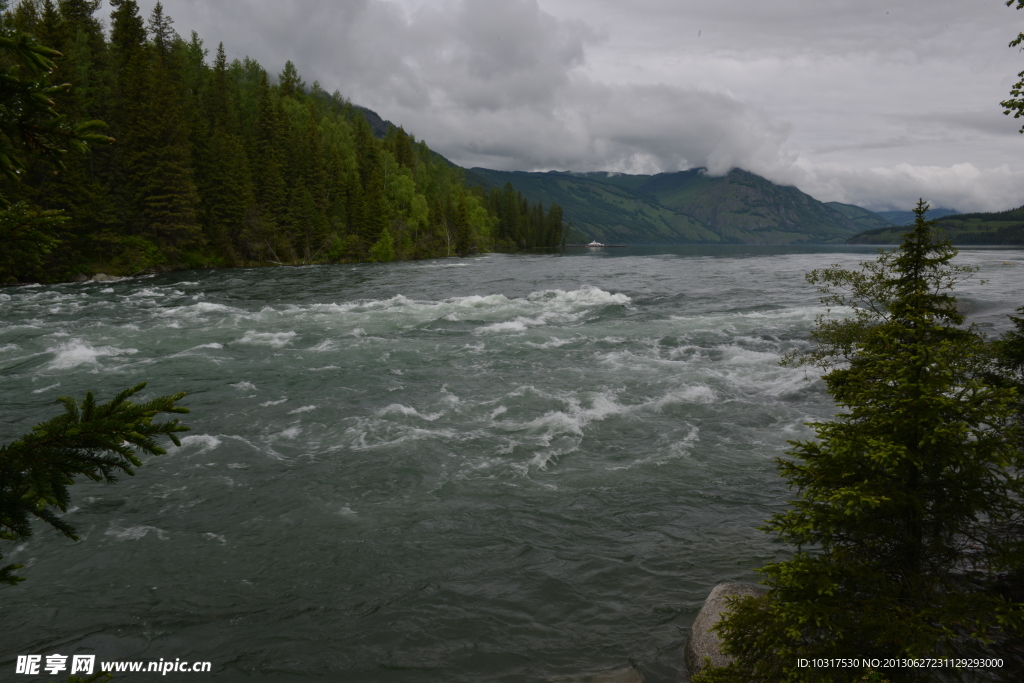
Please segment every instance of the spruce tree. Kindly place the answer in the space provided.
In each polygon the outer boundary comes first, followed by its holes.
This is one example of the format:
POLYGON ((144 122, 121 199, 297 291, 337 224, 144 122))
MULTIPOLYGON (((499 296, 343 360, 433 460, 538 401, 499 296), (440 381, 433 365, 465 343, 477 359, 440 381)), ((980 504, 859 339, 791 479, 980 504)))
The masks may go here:
POLYGON ((470 254, 472 250, 472 235, 468 212, 466 193, 460 191, 457 203, 455 215, 456 251, 460 256, 465 256, 470 254))
POLYGON ((266 72, 260 68, 257 85, 257 109, 254 129, 255 153, 252 164, 254 187, 257 201, 256 222, 248 225, 246 239, 254 258, 263 258, 266 253, 275 261, 280 261, 279 252, 283 253, 280 229, 286 215, 286 189, 279 149, 280 134, 276 94, 271 88, 266 72))
POLYGON ((184 250, 202 245, 202 234, 197 215, 199 196, 194 181, 188 129, 175 47, 176 39, 170 18, 163 14, 161 3, 157 2, 151 14, 149 26, 153 44, 145 54, 142 73, 143 83, 137 118, 124 144, 130 147, 127 165, 135 190, 135 230, 150 238, 168 257, 175 258, 184 250))
POLYGON ((563 213, 562 209, 559 205, 552 203, 549 209, 546 221, 546 238, 544 246, 549 247, 558 247, 562 245, 563 241, 563 213))
MULTIPOLYGON (((696 679, 702 682, 853 681, 871 673, 866 666, 846 668, 799 667, 800 658, 907 658, 977 656, 991 640, 1021 628, 1024 605, 999 593, 999 579, 1024 561, 1024 546, 1017 531, 1024 522, 1020 426, 1012 421, 1014 392, 986 380, 979 360, 985 356, 985 339, 972 327, 965 327, 951 290, 972 270, 950 263, 957 251, 924 219, 928 206, 920 202, 914 229, 905 235, 899 248, 852 272, 834 266, 807 276, 826 293, 826 305, 853 307, 853 317, 821 320, 813 334, 817 349, 787 361, 823 366, 826 388, 843 411, 831 422, 812 423, 817 440, 792 442, 789 458, 777 460, 783 478, 798 492, 789 509, 774 516, 764 529, 796 547, 792 558, 760 569, 769 593, 763 598, 745 598, 735 602, 719 629, 735 662, 727 668, 705 671, 696 679)), ((934 671, 920 668, 887 668, 883 674, 892 681, 933 681, 934 671)), ((970 671, 944 667, 943 674, 955 679, 972 679, 970 671)))
POLYGON ((289 60, 286 61, 284 69, 278 77, 278 81, 281 97, 297 97, 305 92, 305 84, 301 79, 293 63, 289 60))
POLYGON ((199 186, 203 216, 203 223, 207 241, 229 265, 238 264, 244 251, 243 233, 247 212, 254 202, 251 177, 243 142, 237 131, 231 104, 231 86, 225 52, 221 42, 218 47, 204 103, 208 119, 205 126, 207 136, 202 147, 199 186))

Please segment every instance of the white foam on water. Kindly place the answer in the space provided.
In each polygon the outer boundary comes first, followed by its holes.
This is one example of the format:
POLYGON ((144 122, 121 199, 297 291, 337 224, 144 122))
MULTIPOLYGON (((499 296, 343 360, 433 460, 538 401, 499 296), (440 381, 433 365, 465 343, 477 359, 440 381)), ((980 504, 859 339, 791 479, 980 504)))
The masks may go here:
POLYGON ((709 404, 714 403, 718 400, 718 396, 714 389, 704 384, 685 386, 672 390, 661 397, 644 405, 644 407, 650 407, 659 412, 669 405, 676 404, 709 404))
POLYGON ((133 293, 128 296, 135 297, 154 297, 165 296, 167 293, 156 290, 148 288, 143 288, 143 289, 133 293))
POLYGON ((303 413, 313 411, 318 407, 315 405, 306 405, 308 406, 303 406, 287 412, 290 415, 303 413))
POLYGON ((142 525, 124 528, 112 525, 105 533, 105 535, 112 536, 117 540, 123 541, 128 540, 139 540, 143 538, 151 532, 154 532, 160 541, 167 540, 168 535, 166 531, 153 526, 142 525))
POLYGON ((291 341, 298 335, 294 331, 274 333, 247 331, 244 336, 235 343, 268 346, 274 348, 283 348, 291 343, 291 341))
POLYGON ((209 343, 205 344, 199 345, 196 346, 172 355, 171 357, 176 357, 192 355, 193 352, 204 349, 223 349, 223 345, 219 343, 209 343))
POLYGON ((670 441, 664 450, 657 450, 647 457, 643 457, 624 465, 609 466, 607 469, 611 471, 632 469, 639 466, 651 464, 658 466, 664 465, 676 459, 689 457, 695 445, 700 441, 699 428, 688 424, 689 430, 685 436, 681 439, 670 441))
POLYGON ((125 355, 130 355, 138 353, 138 349, 130 348, 120 348, 112 346, 95 347, 86 341, 79 338, 75 338, 57 347, 45 349, 47 352, 54 353, 55 357, 50 364, 50 369, 68 369, 85 364, 98 365, 98 359, 105 357, 115 357, 125 355))
POLYGON ((267 407, 281 404, 286 402, 289 398, 285 397, 281 399, 276 401, 267 401, 258 405, 262 407, 267 407))
POLYGON ((12 298, 10 295, 6 294, 0 293, 0 302, 6 302, 11 300, 12 298))
MULTIPOLYGON (((401 424, 390 420, 383 421, 357 417, 355 425, 345 430, 345 447, 354 450, 386 449, 408 441, 437 440, 457 440, 467 436, 463 430, 439 429, 428 429, 401 424)), ((336 450, 342 446, 336 446, 327 450, 336 450)))
POLYGON ((181 438, 181 448, 185 448, 195 446, 199 448, 199 453, 204 453, 220 446, 221 440, 215 436, 203 434, 205 435, 189 435, 181 438))
POLYGON ((585 305, 590 306, 597 305, 618 304, 625 305, 632 302, 627 295, 619 293, 613 294, 590 285, 585 285, 577 290, 565 291, 556 289, 532 293, 527 296, 527 300, 534 301, 543 300, 547 302, 554 301, 585 305))
POLYGON ((15 351, 19 349, 19 346, 16 344, 7 344, 0 347, 0 353, 15 351))
POLYGON ((528 327, 537 326, 546 324, 546 320, 543 316, 533 319, 518 317, 514 320, 505 322, 495 323, 478 328, 474 330, 474 334, 498 333, 503 332, 522 332, 526 331, 528 327))
POLYGON ((309 348, 308 351, 321 352, 326 352, 335 350, 337 347, 337 343, 333 340, 327 339, 314 346, 309 348))
POLYGON ((357 337, 361 337, 366 336, 365 330, 361 328, 356 328, 350 332, 349 336, 357 337))
POLYGON ((669 316, 669 320, 681 326, 682 330, 692 332, 718 332, 731 333, 746 332, 763 328, 767 325, 774 327, 780 325, 791 327, 797 323, 806 323, 809 327, 820 316, 824 315, 833 318, 848 318, 854 314, 854 309, 846 307, 836 307, 830 308, 819 305, 799 306, 762 311, 708 313, 694 316, 669 316))
POLYGON ((540 349, 558 348, 565 345, 573 343, 574 340, 570 339, 551 338, 549 341, 541 343, 536 343, 528 341, 524 343, 525 345, 540 349))
POLYGON ((33 394, 39 394, 61 386, 60 382, 38 389, 32 391, 33 394))
POLYGON ((228 385, 239 390, 250 391, 254 391, 258 388, 253 384, 247 381, 244 381, 228 385))
POLYGON ((223 545, 227 543, 225 536, 212 533, 212 532, 205 533, 201 535, 205 538, 209 540, 213 540, 217 541, 223 545))
POLYGON ((297 426, 293 426, 280 432, 280 436, 284 438, 291 439, 295 439, 301 432, 301 428, 297 426))
POLYGON ((443 416, 444 412, 422 414, 415 408, 396 403, 393 403, 375 413, 381 417, 394 414, 410 417, 416 417, 428 421, 434 421, 443 416))
POLYGON ((347 302, 284 307, 279 310, 267 307, 260 312, 259 319, 266 320, 283 316, 312 316, 334 319, 341 317, 344 321, 353 325, 353 336, 364 336, 369 329, 406 329, 439 320, 483 322, 482 328, 498 331, 506 330, 517 331, 522 328, 559 322, 572 322, 594 307, 608 304, 629 305, 630 298, 623 294, 613 294, 592 286, 584 286, 577 290, 546 290, 532 293, 524 298, 510 299, 502 294, 474 295, 437 300, 414 300, 400 294, 386 299, 374 300, 359 300, 347 302), (507 324, 505 328, 488 326, 507 324))
POLYGON ((699 428, 693 426, 690 431, 682 440, 673 442, 670 447, 670 455, 674 458, 689 455, 693 447, 699 440, 699 428))
POLYGON ((100 293, 108 294, 109 293, 113 293, 115 289, 111 288, 107 288, 100 290, 100 293))
POLYGON ((200 284, 201 283, 197 282, 184 281, 182 282, 177 283, 178 286, 196 286, 200 284))
MULTIPOLYGON (((527 476, 532 468, 543 472, 561 456, 578 450, 584 436, 584 430, 591 422, 603 420, 611 416, 629 414, 635 408, 620 404, 614 396, 603 392, 587 394, 589 406, 584 406, 584 401, 575 396, 560 397, 565 407, 559 410, 548 411, 543 415, 527 421, 506 420, 494 423, 505 432, 515 434, 514 443, 506 449, 509 453, 517 446, 538 449, 531 459, 524 463, 512 463, 511 468, 522 476, 527 476)), ((518 391, 527 389, 523 386, 518 391)))
POLYGON ((246 317, 246 313, 244 310, 221 304, 201 301, 194 304, 183 306, 170 307, 161 309, 155 312, 158 316, 165 317, 178 318, 188 320, 198 320, 209 314, 229 314, 236 315, 240 317, 246 317))

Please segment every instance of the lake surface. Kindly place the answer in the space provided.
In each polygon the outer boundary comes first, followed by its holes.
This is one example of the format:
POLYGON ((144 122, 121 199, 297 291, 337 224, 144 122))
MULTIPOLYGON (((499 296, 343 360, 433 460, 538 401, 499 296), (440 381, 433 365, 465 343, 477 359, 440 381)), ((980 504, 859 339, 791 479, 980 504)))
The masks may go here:
MULTIPOLYGON (((814 373, 777 366, 782 352, 804 347, 821 305, 802 275, 813 268, 874 258, 871 247, 735 247, 568 249, 563 256, 496 255, 420 262, 182 272, 123 281, 0 289, 0 440, 8 441, 55 413, 54 398, 94 390, 102 400, 142 380, 148 397, 186 390, 191 430, 176 447, 113 486, 84 482, 74 487, 68 520, 82 533, 76 544, 39 525, 27 544, 4 543, 5 561, 23 563, 26 583, 0 589, 0 671, 12 672, 17 654, 96 654, 98 660, 211 660, 216 681, 476 682, 529 681, 635 666, 649 683, 678 681, 687 630, 711 587, 722 580, 757 580, 753 568, 785 556, 786 548, 756 529, 788 496, 773 467, 790 440, 809 436, 805 423, 836 412, 814 373)), ((1007 328, 1005 315, 1023 303, 1024 251, 971 249, 957 258, 982 270, 959 294, 972 319, 995 333, 1007 328)))

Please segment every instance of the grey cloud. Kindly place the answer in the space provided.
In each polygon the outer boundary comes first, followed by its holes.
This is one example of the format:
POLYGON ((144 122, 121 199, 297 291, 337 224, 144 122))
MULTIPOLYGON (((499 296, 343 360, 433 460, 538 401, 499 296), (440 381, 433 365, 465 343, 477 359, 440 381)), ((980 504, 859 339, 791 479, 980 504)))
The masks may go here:
POLYGON ((776 0, 772 2, 723 3, 716 0, 542 0, 370 0, 236 1, 164 0, 182 35, 195 28, 211 46, 222 39, 230 56, 252 55, 274 73, 290 58, 308 82, 316 80, 401 125, 459 164, 523 170, 571 169, 653 172, 707 165, 715 173, 738 165, 780 182, 793 183, 819 197, 876 206, 910 204, 929 189, 940 203, 973 208, 1006 208, 1024 201, 1024 184, 1003 181, 1017 170, 997 170, 1012 144, 999 127, 997 107, 1019 66, 1005 44, 1016 32, 1011 23, 1023 17, 1001 7, 966 6, 957 0, 862 0, 776 0))
MULTIPOLYGON (((779 155, 787 128, 741 100, 725 93, 666 85, 604 84, 582 73, 587 48, 606 39, 581 21, 559 19, 541 9, 536 0, 510 0, 500 3, 472 1, 423 6, 407 11, 395 4, 366 0, 350 3, 306 2, 289 5, 303 10, 283 16, 281 4, 252 2, 243 25, 233 26, 206 3, 168 0, 164 6, 185 32, 201 17, 209 26, 196 29, 209 40, 224 31, 228 42, 233 34, 272 72, 289 57, 309 81, 316 77, 328 91, 336 87, 352 99, 407 127, 458 163, 523 169, 568 168, 584 170, 658 171, 703 166, 721 174, 733 166, 779 155)), ((237 2, 221 11, 237 13, 237 2)))
POLYGON ((954 164, 950 166, 915 166, 908 164, 898 164, 892 167, 857 168, 835 163, 815 164, 802 159, 787 169, 775 171, 777 181, 796 185, 816 198, 855 204, 873 210, 909 210, 921 197, 935 206, 951 207, 963 211, 984 211, 1003 210, 1018 205, 1021 193, 1019 188, 1024 187, 1024 171, 1012 170, 1006 165, 981 170, 971 163, 954 164))

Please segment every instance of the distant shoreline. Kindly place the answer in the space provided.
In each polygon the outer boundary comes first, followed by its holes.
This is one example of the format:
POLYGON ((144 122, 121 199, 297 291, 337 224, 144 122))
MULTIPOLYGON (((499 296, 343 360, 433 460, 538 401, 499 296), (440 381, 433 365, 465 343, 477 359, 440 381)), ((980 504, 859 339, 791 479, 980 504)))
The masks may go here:
POLYGON ((618 247, 626 247, 631 245, 619 244, 602 244, 598 245, 584 244, 566 244, 562 246, 566 248, 572 247, 575 248, 595 248, 618 247))

